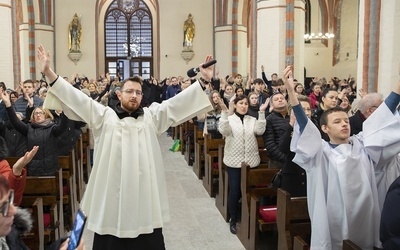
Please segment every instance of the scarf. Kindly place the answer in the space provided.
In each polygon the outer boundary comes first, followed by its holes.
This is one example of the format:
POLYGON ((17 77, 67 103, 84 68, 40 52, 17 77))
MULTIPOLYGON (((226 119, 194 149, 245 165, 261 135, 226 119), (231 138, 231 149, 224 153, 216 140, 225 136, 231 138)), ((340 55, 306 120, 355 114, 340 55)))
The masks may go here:
POLYGON ((39 122, 35 123, 36 125, 45 126, 50 125, 48 124, 52 123, 52 120, 50 118, 46 118, 43 122, 39 122))

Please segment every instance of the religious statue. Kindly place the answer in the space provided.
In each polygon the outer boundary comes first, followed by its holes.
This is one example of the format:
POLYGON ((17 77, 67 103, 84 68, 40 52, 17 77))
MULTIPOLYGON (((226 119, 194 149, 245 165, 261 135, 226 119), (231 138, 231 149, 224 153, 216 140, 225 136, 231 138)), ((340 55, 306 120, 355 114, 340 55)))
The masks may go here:
POLYGON ((195 25, 193 22, 193 18, 192 14, 189 14, 187 19, 184 23, 183 29, 184 33, 183 47, 187 50, 192 50, 193 43, 193 39, 195 35, 195 25))
POLYGON ((82 28, 81 24, 80 19, 76 13, 75 14, 73 17, 73 19, 69 25, 68 30, 68 47, 70 52, 80 52, 80 45, 82 33, 82 28))

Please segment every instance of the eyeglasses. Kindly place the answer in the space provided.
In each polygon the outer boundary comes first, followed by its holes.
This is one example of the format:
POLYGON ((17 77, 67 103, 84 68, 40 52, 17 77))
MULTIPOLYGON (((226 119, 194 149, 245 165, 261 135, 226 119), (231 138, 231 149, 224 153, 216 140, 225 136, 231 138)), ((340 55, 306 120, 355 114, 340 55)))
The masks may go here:
POLYGON ((143 92, 139 90, 129 89, 127 90, 126 90, 120 92, 124 92, 129 95, 133 95, 136 94, 136 96, 142 96, 143 94, 143 92))
POLYGON ((38 116, 41 115, 39 116, 44 115, 44 112, 34 112, 34 115, 38 116))
POLYGON ((12 189, 10 190, 9 199, 6 201, 5 202, 0 209, 0 213, 5 217, 9 216, 8 215, 8 212, 11 204, 13 204, 14 200, 14 190, 12 189))

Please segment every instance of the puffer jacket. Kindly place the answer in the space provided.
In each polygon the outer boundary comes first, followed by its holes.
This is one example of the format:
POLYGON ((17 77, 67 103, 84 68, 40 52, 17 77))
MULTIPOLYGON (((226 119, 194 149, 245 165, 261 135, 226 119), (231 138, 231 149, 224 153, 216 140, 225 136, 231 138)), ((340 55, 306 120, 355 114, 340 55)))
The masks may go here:
POLYGON ((243 123, 239 116, 235 114, 228 116, 228 112, 223 111, 221 117, 218 128, 220 132, 225 138, 224 156, 223 161, 225 165, 234 168, 240 168, 243 161, 251 167, 259 166, 260 160, 256 135, 263 135, 266 125, 265 112, 260 111, 258 119, 248 115, 244 115, 243 123))
POLYGON ((53 176, 59 167, 58 162, 58 158, 59 154, 57 145, 58 139, 57 137, 65 131, 68 125, 68 118, 64 115, 61 116, 61 121, 58 125, 52 122, 46 125, 40 125, 32 123, 26 124, 20 121, 15 114, 14 110, 11 108, 6 108, 11 122, 17 131, 27 137, 27 147, 30 151, 34 146, 40 146, 36 154, 27 166, 27 170, 28 176, 53 176))

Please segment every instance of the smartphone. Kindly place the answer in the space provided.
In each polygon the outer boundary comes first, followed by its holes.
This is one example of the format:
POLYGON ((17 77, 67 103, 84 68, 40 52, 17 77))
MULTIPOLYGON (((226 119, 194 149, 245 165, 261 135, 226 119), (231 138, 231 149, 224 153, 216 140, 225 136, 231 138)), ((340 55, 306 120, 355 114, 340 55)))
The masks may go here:
POLYGON ((80 209, 79 209, 76 215, 74 223, 73 229, 70 236, 70 240, 68 244, 68 250, 75 250, 79 244, 81 239, 86 221, 86 217, 87 218, 84 212, 80 209))

